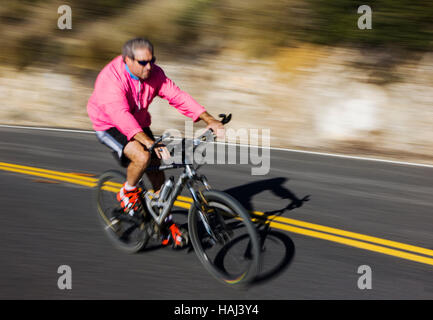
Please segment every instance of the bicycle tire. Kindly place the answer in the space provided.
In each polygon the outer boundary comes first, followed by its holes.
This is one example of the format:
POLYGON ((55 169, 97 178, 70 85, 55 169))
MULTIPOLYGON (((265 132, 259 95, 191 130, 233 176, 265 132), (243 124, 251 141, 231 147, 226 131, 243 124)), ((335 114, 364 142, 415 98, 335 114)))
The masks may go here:
MULTIPOLYGON (((228 285, 237 285, 246 284, 252 281, 256 276, 258 272, 260 263, 260 245, 256 229, 246 209, 234 198, 226 193, 220 191, 210 190, 202 193, 207 203, 209 221, 219 219, 223 216, 224 226, 215 226, 221 222, 210 223, 213 232, 220 232, 217 230, 223 228, 226 233, 231 233, 230 242, 227 239, 215 242, 206 230, 200 216, 199 212, 194 204, 191 205, 188 217, 188 225, 190 238, 194 249, 199 259, 206 269, 210 273, 218 280, 228 285), (240 246, 236 250, 240 250, 241 254, 234 254, 234 258, 239 258, 239 263, 246 265, 241 267, 241 271, 231 272, 227 270, 229 263, 224 262, 229 252, 236 246, 240 246), (214 259, 205 251, 208 249, 213 250, 216 244, 222 245, 221 251, 216 250, 216 254, 214 259), (244 232, 237 228, 234 228, 241 224, 245 225, 244 232), (236 229, 238 229, 238 235, 233 236, 236 229), (246 248, 238 249, 245 246, 246 241, 246 248), (212 220, 210 214, 214 215, 212 220)), ((236 268, 240 268, 235 263, 231 264, 236 268)))
MULTIPOLYGON (((144 248, 149 240, 149 236, 148 227, 144 220, 138 220, 142 223, 139 224, 133 221, 121 221, 116 224, 116 226, 112 225, 111 219, 116 218, 113 213, 126 216, 116 198, 116 195, 126 178, 125 174, 116 170, 110 170, 105 172, 99 177, 95 192, 95 199, 99 220, 112 243, 118 248, 128 253, 136 253, 144 248), (130 238, 124 236, 127 231, 130 233, 135 232, 135 236, 130 238), (104 196, 106 193, 108 196, 108 201, 104 196), (120 231, 126 229, 123 233, 120 231)), ((143 213, 139 212, 140 216, 143 213)))

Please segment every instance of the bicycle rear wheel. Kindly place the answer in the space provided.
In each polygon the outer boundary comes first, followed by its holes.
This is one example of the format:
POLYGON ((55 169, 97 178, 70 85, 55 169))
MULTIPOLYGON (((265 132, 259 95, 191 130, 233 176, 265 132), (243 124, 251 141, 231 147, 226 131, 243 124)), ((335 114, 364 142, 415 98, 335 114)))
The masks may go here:
POLYGON ((139 211, 133 218, 124 212, 116 198, 116 196, 126 179, 125 175, 119 171, 111 170, 104 172, 100 177, 96 189, 95 198, 99 219, 103 226, 106 233, 113 244, 120 249, 129 253, 135 253, 142 249, 147 243, 149 239, 148 225, 144 219, 143 210, 139 211))
POLYGON ((248 213, 238 201, 226 193, 213 190, 203 192, 203 196, 206 201, 200 204, 202 210, 198 210, 194 204, 192 204, 189 212, 188 220, 189 232, 192 244, 198 257, 207 270, 216 278, 226 284, 231 285, 245 284, 254 279, 258 271, 260 258, 260 247, 257 233, 248 213))

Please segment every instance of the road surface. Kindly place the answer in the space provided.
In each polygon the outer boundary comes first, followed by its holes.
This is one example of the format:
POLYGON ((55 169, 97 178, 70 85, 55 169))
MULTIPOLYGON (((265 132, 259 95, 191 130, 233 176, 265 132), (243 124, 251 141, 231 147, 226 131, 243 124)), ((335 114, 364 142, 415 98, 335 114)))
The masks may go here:
MULTIPOLYGON (((271 150, 270 172, 264 176, 251 176, 251 164, 209 165, 201 169, 215 189, 224 190, 238 198, 249 210, 276 214, 279 220, 267 237, 263 269, 256 282, 249 289, 237 290, 219 283, 208 274, 193 252, 178 251, 162 248, 129 255, 114 248, 103 233, 92 205, 92 188, 83 184, 67 182, 62 178, 79 173, 94 178, 106 169, 119 168, 104 146, 98 143, 94 134, 13 128, 0 128, 0 195, 2 220, 0 236, 0 299, 209 299, 240 300, 249 299, 272 300, 299 299, 433 299, 433 168, 277 150, 271 150), (72 268, 72 290, 59 290, 57 284, 61 264, 72 268), (367 275, 360 266, 368 266, 371 271, 371 289, 360 289, 358 285, 367 275), (51 177, 43 176, 41 169, 54 171, 51 177)), ((176 207, 175 216, 184 220, 184 211, 176 207)), ((248 152, 248 148, 242 147, 240 152, 248 152)))

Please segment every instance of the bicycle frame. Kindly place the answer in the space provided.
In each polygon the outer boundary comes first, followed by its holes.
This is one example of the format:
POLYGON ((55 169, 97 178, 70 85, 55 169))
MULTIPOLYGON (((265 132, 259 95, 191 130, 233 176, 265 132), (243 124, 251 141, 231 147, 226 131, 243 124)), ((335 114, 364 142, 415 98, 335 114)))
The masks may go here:
MULTIPOLYGON (((181 168, 181 167, 185 168, 176 183, 174 188, 168 196, 168 198, 161 204, 158 200, 157 206, 162 208, 162 213, 158 215, 155 211, 154 213, 152 201, 154 201, 147 190, 143 192, 143 197, 146 202, 146 207, 159 227, 169 214, 177 197, 179 196, 186 184, 194 200, 194 205, 198 206, 199 200, 198 196, 193 187, 191 182, 198 181, 202 182, 206 189, 210 190, 210 185, 208 184, 207 179, 204 175, 198 175, 192 164, 183 163, 181 164, 162 165, 155 167, 150 167, 145 171, 161 171, 169 169, 181 168)), ((193 151, 204 142, 213 141, 213 132, 209 129, 198 138, 193 140, 193 151)), ((150 152, 152 152, 156 145, 166 137, 169 135, 163 135, 155 141, 154 145, 150 148, 150 152)), ((185 137, 181 143, 185 145, 185 137)))
POLYGON ((197 172, 193 169, 191 165, 187 164, 174 164, 172 165, 163 165, 158 167, 157 170, 164 170, 183 167, 185 168, 175 184, 174 188, 168 196, 166 200, 161 203, 157 200, 152 199, 148 191, 143 191, 143 196, 145 200, 148 211, 152 216, 155 222, 160 226, 168 215, 169 215, 175 201, 182 191, 186 184, 192 196, 194 201, 194 205, 196 205, 200 202, 197 193, 193 187, 193 181, 198 181, 202 182, 206 189, 210 190, 210 185, 208 184, 207 179, 204 175, 197 175, 197 172), (153 211, 153 207, 152 201, 157 201, 156 205, 159 207, 162 207, 162 211, 159 215, 153 211))

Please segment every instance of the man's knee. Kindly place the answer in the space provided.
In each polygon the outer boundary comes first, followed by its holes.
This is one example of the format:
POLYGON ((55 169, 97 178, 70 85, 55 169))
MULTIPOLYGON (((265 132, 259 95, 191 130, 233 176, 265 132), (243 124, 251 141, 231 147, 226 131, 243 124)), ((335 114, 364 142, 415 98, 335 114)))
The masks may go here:
POLYGON ((143 147, 139 142, 135 141, 131 141, 126 145, 124 149, 124 153, 131 161, 131 162, 135 164, 143 167, 147 167, 149 165, 151 156, 149 152, 143 148, 143 147))

